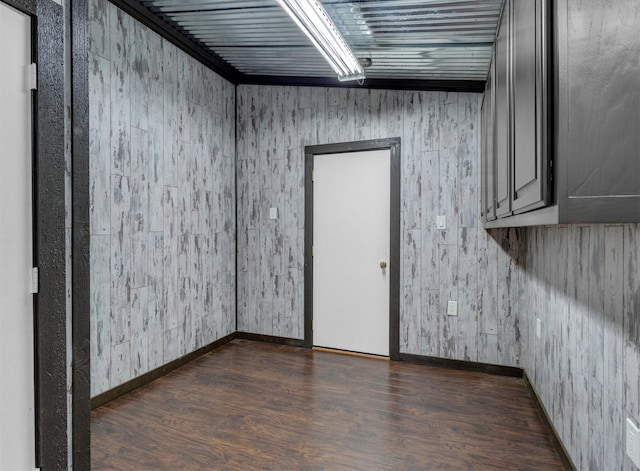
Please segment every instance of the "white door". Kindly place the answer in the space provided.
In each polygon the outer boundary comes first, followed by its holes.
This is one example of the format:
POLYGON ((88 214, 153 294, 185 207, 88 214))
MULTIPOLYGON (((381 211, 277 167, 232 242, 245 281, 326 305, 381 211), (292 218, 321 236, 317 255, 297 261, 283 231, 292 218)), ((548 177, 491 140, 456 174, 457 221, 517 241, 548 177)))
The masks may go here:
POLYGON ((318 346, 387 356, 389 352, 389 273, 390 233, 390 150, 382 150, 320 155, 314 156, 313 192, 313 342, 318 346))
POLYGON ((0 470, 22 471, 35 469, 34 366, 33 294, 31 294, 32 238, 31 98, 27 83, 27 67, 31 61, 30 18, 0 2, 0 470))

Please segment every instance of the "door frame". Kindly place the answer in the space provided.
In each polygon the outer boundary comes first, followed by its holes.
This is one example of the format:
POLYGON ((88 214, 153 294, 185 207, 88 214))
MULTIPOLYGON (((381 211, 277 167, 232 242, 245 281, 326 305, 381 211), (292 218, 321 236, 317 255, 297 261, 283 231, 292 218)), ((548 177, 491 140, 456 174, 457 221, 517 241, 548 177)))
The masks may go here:
POLYGON ((32 156, 33 200, 33 264, 39 268, 39 292, 34 298, 36 453, 36 462, 39 467, 47 469, 66 469, 68 461, 67 416, 67 356, 65 214, 65 143, 64 120, 64 16, 63 7, 52 0, 1 0, 6 4, 32 17, 32 61, 38 64, 38 90, 32 93, 32 122, 33 150, 32 156))
POLYGON ((390 150, 390 219, 389 223, 390 233, 389 285, 389 357, 393 360, 400 359, 399 348, 400 275, 400 203, 401 181, 401 145, 399 137, 322 145, 305 146, 305 213, 304 236, 304 347, 313 348, 313 259, 312 255, 313 235, 313 183, 312 178, 314 158, 316 155, 348 153, 365 151, 390 150))

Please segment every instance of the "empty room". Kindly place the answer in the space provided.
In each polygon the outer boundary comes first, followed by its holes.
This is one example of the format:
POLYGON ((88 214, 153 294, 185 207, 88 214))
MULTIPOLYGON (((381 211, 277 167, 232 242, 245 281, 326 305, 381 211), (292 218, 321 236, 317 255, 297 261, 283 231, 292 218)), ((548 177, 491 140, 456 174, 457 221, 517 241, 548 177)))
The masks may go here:
POLYGON ((65 470, 437 470, 443 469, 640 470, 640 34, 640 5, 637 1, 529 0, 139 0, 0 0, 0 154, 1 158, 0 471, 65 470))

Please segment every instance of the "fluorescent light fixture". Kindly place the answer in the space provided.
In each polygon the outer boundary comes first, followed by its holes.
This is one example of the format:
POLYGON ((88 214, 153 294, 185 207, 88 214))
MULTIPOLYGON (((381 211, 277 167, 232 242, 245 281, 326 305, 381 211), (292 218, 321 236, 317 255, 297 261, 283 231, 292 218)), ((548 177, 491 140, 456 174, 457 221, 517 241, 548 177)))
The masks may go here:
POLYGON ((361 80, 365 78, 364 70, 322 5, 319 0, 276 0, 307 36, 328 62, 337 74, 340 81, 361 80))

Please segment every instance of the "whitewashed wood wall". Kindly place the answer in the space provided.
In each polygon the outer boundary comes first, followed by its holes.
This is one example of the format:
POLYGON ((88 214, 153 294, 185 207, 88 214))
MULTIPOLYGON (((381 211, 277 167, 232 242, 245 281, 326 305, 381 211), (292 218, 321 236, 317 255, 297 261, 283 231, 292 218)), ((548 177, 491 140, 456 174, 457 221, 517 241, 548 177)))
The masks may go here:
POLYGON ((90 7, 90 173, 91 315, 91 393, 98 394, 199 348, 235 331, 235 87, 121 11, 105 0, 92 0, 90 7))
POLYGON ((520 277, 520 300, 522 361, 576 466, 581 470, 636 470, 624 451, 624 424, 627 416, 640 421, 640 225, 572 225, 526 229, 524 258, 526 266, 520 277), (539 317, 542 323, 541 338, 536 337, 536 321, 539 317))
POLYGON ((457 359, 515 365, 519 362, 517 302, 517 278, 520 244, 517 231, 497 231, 492 235, 482 229, 479 216, 479 94, 324 88, 260 86, 239 86, 237 115, 238 219, 238 330, 247 332, 303 339, 304 146, 378 138, 401 137, 402 156, 401 333, 401 352, 457 359), (458 300, 459 312, 457 318, 446 315, 448 300, 458 300), (442 232, 435 228, 436 215, 446 215, 448 228, 442 232), (269 207, 277 207, 281 216, 276 220, 268 220, 269 207), (512 283, 498 283, 498 279, 510 279, 512 283))

